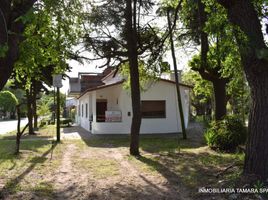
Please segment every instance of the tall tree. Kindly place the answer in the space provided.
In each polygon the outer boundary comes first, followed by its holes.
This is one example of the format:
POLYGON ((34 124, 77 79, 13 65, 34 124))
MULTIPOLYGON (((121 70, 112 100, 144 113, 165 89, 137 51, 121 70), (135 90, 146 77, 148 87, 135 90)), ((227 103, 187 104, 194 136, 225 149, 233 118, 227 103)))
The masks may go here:
POLYGON ((92 50, 96 57, 91 60, 97 60, 106 59, 106 62, 100 67, 111 66, 118 68, 123 64, 129 66, 130 87, 131 91, 132 109, 131 141, 130 146, 130 154, 135 155, 139 155, 139 135, 141 122, 140 99, 140 88, 139 65, 143 59, 147 61, 146 63, 156 70, 160 68, 157 62, 161 60, 161 51, 159 47, 163 42, 159 38, 157 34, 157 29, 153 28, 148 21, 144 20, 144 15, 147 15, 153 4, 151 1, 136 1, 126 0, 116 1, 106 1, 99 5, 91 4, 91 11, 87 17, 89 20, 90 29, 87 33, 85 39, 85 45, 87 50, 92 50))
POLYGON ((138 53, 137 46, 138 46, 137 23, 136 24, 137 18, 137 2, 138 1, 134 0, 132 4, 132 0, 126 0, 126 9, 125 13, 126 25, 126 34, 127 48, 129 64, 130 72, 131 97, 132 101, 132 109, 133 113, 131 127, 131 131, 130 154, 133 155, 139 155, 139 136, 141 121, 140 98, 140 89, 139 76, 138 53))
MULTIPOLYGON (((208 1, 196 0, 198 1, 189 0, 184 5, 181 14, 184 23, 189 30, 187 34, 183 33, 182 35, 190 36, 190 37, 196 44, 200 44, 200 55, 194 57, 190 63, 191 69, 198 72, 202 78, 211 82, 213 86, 215 104, 215 119, 220 120, 225 116, 227 112, 226 108, 228 99, 227 90, 227 86, 230 81, 230 76, 231 78, 235 73, 225 73, 226 69, 230 67, 229 65, 230 61, 233 61, 233 65, 237 68, 235 71, 242 75, 240 68, 240 63, 235 61, 239 58, 238 48, 234 45, 235 39, 232 32, 232 28, 228 22, 225 10, 223 8, 213 1, 208 1)), ((232 72, 232 70, 227 70, 228 72, 232 72)))
MULTIPOLYGON (((237 27, 236 33, 236 37, 244 70, 251 90, 251 97, 252 101, 249 119, 249 135, 246 147, 246 152, 244 168, 244 174, 255 174, 259 178, 266 181, 268 177, 268 148, 267 144, 268 138, 268 114, 267 110, 268 100, 268 60, 266 55, 268 50, 264 40, 259 16, 254 1, 246 0, 216 0, 227 9, 228 18, 231 23, 237 27), (244 37, 241 36, 241 32, 244 37)), ((261 1, 263 4, 265 1, 261 1)))
MULTIPOLYGON (((203 29, 205 29, 205 25, 207 21, 207 15, 205 11, 205 5, 200 1, 202 0, 198 0, 198 13, 199 29, 200 33, 201 51, 201 59, 200 66, 201 67, 197 68, 192 67, 192 69, 198 71, 202 77, 206 80, 211 81, 213 85, 215 102, 215 119, 218 120, 222 119, 226 114, 227 97, 226 94, 226 85, 228 81, 226 78, 222 77, 220 72, 221 66, 221 59, 219 55, 215 66, 209 66, 208 56, 209 48, 209 44, 208 33, 203 29)), ((217 43, 216 42, 217 49, 219 44, 217 43)))
POLYGON ((52 73, 63 73, 70 68, 66 63, 71 47, 76 41, 77 35, 76 31, 77 21, 77 15, 74 15, 75 10, 80 6, 72 1, 57 1, 57 3, 50 0, 47 1, 41 2, 34 6, 34 10, 28 12, 25 21, 24 40, 21 42, 19 51, 20 55, 18 60, 15 64, 14 73, 15 85, 26 90, 28 112, 29 130, 29 134, 34 134, 33 127, 37 128, 37 112, 36 99, 39 92, 46 89, 43 83, 49 86, 52 86, 52 73), (70 15, 72 15, 73 19, 70 19, 70 15), (34 118, 34 123, 32 122, 34 118))
POLYGON ((3 88, 8 79, 11 75, 14 65, 19 56, 19 44, 23 39, 22 34, 24 30, 25 26, 22 18, 32 7, 36 0, 26 0, 20 1, 4 0, 6 1, 1 1, 0 6, 0 64, 0 90, 3 88))
MULTIPOLYGON (((24 30, 29 19, 28 14, 39 9, 38 7, 45 4, 50 6, 49 11, 53 11, 54 13, 50 12, 51 16, 55 16, 55 12, 61 13, 62 19, 70 24, 77 20, 77 14, 81 9, 79 1, 73 1, 69 0, 65 1, 43 0, 38 1, 38 5, 34 3, 38 0, 3 0, 0 4, 0 90, 3 88, 8 79, 11 75, 15 64, 19 57, 19 45, 25 38, 23 35, 24 30), (62 12, 64 9, 64 13, 62 12)), ((76 30, 73 25, 69 30, 68 26, 65 26, 63 22, 62 28, 71 36, 76 30)), ((70 46, 67 47, 71 48, 70 46)))

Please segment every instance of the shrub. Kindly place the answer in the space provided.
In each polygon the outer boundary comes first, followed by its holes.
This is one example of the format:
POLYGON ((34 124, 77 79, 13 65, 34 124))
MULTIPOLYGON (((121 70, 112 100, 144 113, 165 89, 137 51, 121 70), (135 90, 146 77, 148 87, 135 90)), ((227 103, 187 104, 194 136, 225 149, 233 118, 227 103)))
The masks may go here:
POLYGON ((213 121, 210 123, 210 127, 208 129, 205 134, 205 139, 209 147, 213 149, 217 149, 221 151, 235 151, 239 144, 240 145, 245 143, 247 134, 247 130, 244 126, 242 121, 238 118, 235 116, 229 116, 224 119, 219 121, 213 121))
POLYGON ((72 109, 71 110, 71 118, 73 122, 75 121, 76 109, 74 108, 72 109))
POLYGON ((60 120, 60 124, 70 126, 71 122, 72 124, 72 119, 68 118, 61 118, 60 120))

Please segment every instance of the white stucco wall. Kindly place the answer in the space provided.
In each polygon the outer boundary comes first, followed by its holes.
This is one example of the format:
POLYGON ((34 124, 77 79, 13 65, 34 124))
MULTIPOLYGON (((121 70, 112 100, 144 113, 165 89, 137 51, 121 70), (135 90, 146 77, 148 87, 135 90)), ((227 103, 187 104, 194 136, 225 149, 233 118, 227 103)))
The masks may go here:
MULTIPOLYGON (((96 91, 96 99, 107 99, 107 110, 110 111, 121 111, 122 115, 122 122, 96 122, 96 118, 92 124, 92 133, 95 134, 110 134, 108 133, 122 134, 129 133, 130 131, 130 125, 131 117, 127 116, 127 112, 132 110, 131 109, 129 103, 130 102, 130 98, 126 93, 126 92, 122 90, 122 84, 118 85, 117 85, 99 90, 96 91)), ((96 114, 96 109, 95 112, 96 114)))
MULTIPOLYGON (((164 133, 181 132, 181 127, 179 111, 178 107, 176 89, 175 84, 167 82, 162 81, 158 81, 152 85, 147 91, 141 94, 141 100, 166 100, 166 118, 153 119, 145 118, 142 119, 141 129, 141 133, 164 133)), ((184 113, 186 113, 190 110, 187 107, 187 101, 188 101, 185 97, 187 96, 187 92, 185 92, 185 88, 187 91, 188 89, 184 87, 180 87, 183 107, 184 113)), ((185 117, 186 128, 188 124, 188 113, 185 117)))
POLYGON ((71 82, 73 83, 69 82, 69 92, 77 92, 81 91, 81 86, 80 82, 71 82))
MULTIPOLYGON (((92 128, 91 132, 94 134, 125 134, 130 132, 131 123, 132 117, 132 108, 131 103, 130 92, 122 89, 122 84, 118 85, 105 88, 90 92, 83 96, 79 99, 79 103, 84 105, 84 109, 86 108, 85 103, 88 102, 89 108, 89 117, 92 112, 93 116, 92 128), (96 108, 96 99, 107 99, 107 110, 114 111, 122 111, 122 122, 96 122, 96 116, 95 118, 96 108), (131 115, 128 116, 129 111, 131 115)), ((160 119, 152 118, 153 119, 143 118, 142 121, 140 133, 169 133, 181 131, 180 119, 178 109, 176 90, 175 85, 172 83, 160 81, 151 85, 149 89, 141 94, 141 100, 166 100, 166 118, 158 118, 160 119)), ((186 125, 186 128, 188 123, 189 101, 189 89, 185 87, 181 87, 181 94, 186 125)), ((85 110, 84 111, 84 117, 80 116, 81 120, 81 126, 87 130, 89 130, 89 118, 85 118, 85 110)))
POLYGON ((87 117, 86 114, 86 105, 87 103, 89 108, 90 102, 90 94, 88 93, 83 96, 83 97, 79 99, 80 109, 81 109, 80 112, 80 125, 85 129, 89 131, 89 120, 90 114, 89 112, 87 117), (82 108, 84 109, 82 112, 82 108), (83 112, 83 116, 82 114, 83 112))

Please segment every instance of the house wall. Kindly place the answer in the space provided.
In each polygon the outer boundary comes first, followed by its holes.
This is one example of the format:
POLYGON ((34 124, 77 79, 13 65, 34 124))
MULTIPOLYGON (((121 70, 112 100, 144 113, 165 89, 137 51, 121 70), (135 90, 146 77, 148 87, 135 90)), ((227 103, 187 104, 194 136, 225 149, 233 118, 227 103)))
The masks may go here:
MULTIPOLYGON (((151 118, 143 118, 141 126, 141 133, 164 133, 181 132, 181 127, 180 118, 177 100, 176 89, 175 84, 162 81, 158 81, 152 85, 147 91, 141 94, 141 100, 166 100, 166 118, 161 118, 157 119, 151 118)), ((184 87, 180 87, 182 99, 182 104, 185 115, 184 115, 186 128, 188 124, 188 116, 187 112, 189 112, 189 106, 187 109, 188 95, 187 91, 190 89, 184 87)))
MULTIPOLYGON (((117 85, 99 90, 96 91, 96 99, 107 99, 107 110, 110 111, 121 111, 122 115, 122 122, 96 122, 96 119, 93 120, 92 127, 92 133, 95 134, 107 134, 111 133, 122 134, 129 133, 130 131, 130 123, 131 117, 127 115, 127 110, 131 111, 132 110, 128 108, 130 103, 131 103, 130 98, 122 88, 122 84, 118 85, 117 85)), ((93 113, 96 113, 96 109, 95 112, 93 113)))
POLYGON ((68 98, 67 100, 66 98, 65 106, 68 107, 77 106, 77 99, 75 98, 68 98))
MULTIPOLYGON (((132 116, 132 110, 130 92, 122 89, 122 84, 113 86, 90 92, 80 98, 79 101, 84 105, 84 110, 86 101, 90 102, 92 112, 93 116, 92 128, 91 132, 94 134, 122 134, 129 133, 130 131, 132 116), (107 110, 112 111, 122 111, 122 122, 96 122, 96 99, 107 99, 107 110)), ((166 118, 158 118, 160 119, 153 118, 149 119, 143 117, 140 132, 149 134, 150 133, 169 133, 181 131, 180 118, 178 110, 177 101, 176 89, 175 84, 163 81, 159 81, 151 85, 145 92, 142 92, 141 97, 142 100, 166 100, 166 118)), ((185 118, 186 128, 188 123, 189 101, 189 89, 185 87, 181 87, 181 91, 182 101, 185 118)), ((81 126, 87 130, 89 130, 89 119, 85 119, 85 110, 84 112, 84 117, 80 116, 81 118, 81 126)))
POLYGON ((69 93, 74 92, 80 92, 81 88, 80 82, 69 82, 69 93))
POLYGON ((79 99, 80 109, 80 116, 78 122, 80 125, 81 126, 85 129, 89 131, 90 131, 90 118, 92 114, 92 94, 90 93, 88 93, 86 94, 79 99), (86 104, 88 104, 88 114, 86 117, 86 104), (82 114, 82 106, 84 110, 83 111, 83 117, 82 114))

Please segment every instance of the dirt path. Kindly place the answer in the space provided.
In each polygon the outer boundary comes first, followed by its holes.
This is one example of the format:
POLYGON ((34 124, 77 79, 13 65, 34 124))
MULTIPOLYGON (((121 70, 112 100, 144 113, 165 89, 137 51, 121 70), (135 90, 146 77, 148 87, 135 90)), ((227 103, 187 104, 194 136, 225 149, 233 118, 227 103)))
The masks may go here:
POLYGON ((54 175, 50 181, 51 182, 53 183, 55 192, 54 197, 56 199, 62 200, 71 199, 82 199, 84 192, 85 189, 86 191, 87 181, 87 175, 79 172, 79 169, 74 168, 73 163, 74 165, 74 158, 78 150, 78 149, 75 144, 68 144, 64 150, 60 166, 59 167, 54 175))
POLYGON ((89 149, 82 151, 74 144, 70 143, 66 147, 63 154, 60 166, 56 172, 49 181, 53 183, 55 192, 52 198, 61 200, 66 199, 89 199, 100 200, 107 199, 111 200, 128 199, 139 199, 143 200, 150 199, 158 200, 162 199, 179 200, 187 200, 188 195, 180 185, 173 184, 159 173, 149 173, 141 170, 126 159, 127 152, 117 148, 111 148, 89 149), (94 161, 100 159, 105 161, 114 163, 118 168, 118 172, 114 175, 107 174, 105 177, 96 177, 94 170, 98 171, 105 167, 109 168, 109 165, 101 164, 92 169, 91 166, 94 165, 94 161), (79 164, 77 163, 81 161, 85 162, 93 160, 86 170, 79 164))
MULTIPOLYGON (((0 187, 5 184, 6 188, 3 199, 45 199, 66 200, 70 199, 89 200, 165 200, 218 199, 213 197, 197 194, 197 188, 205 186, 209 186, 217 184, 219 180, 209 174, 215 172, 231 164, 236 157, 224 157, 214 152, 207 151, 203 145, 203 127, 198 124, 190 127, 188 133, 189 139, 183 142, 184 149, 180 152, 177 146, 177 137, 161 138, 156 137, 153 139, 144 137, 141 147, 141 156, 136 158, 129 155, 129 149, 127 140, 110 138, 91 138, 66 139, 51 150, 50 143, 40 147, 39 151, 32 151, 36 148, 33 148, 23 152, 21 159, 25 159, 17 167, 18 173, 13 173, 12 163, 6 162, 8 164, 5 176, 2 182, 0 176, 0 187), (26 167, 23 162, 27 163, 26 167)), ((38 142, 34 145, 41 145, 38 142)))
POLYGON ((121 152, 116 148, 112 148, 114 149, 109 150, 109 155, 119 163, 124 175, 125 173, 124 180, 120 183, 123 185, 129 185, 129 184, 134 186, 134 188, 138 188, 146 194, 140 196, 136 195, 137 199, 177 199, 188 200, 188 195, 184 187, 183 189, 181 185, 171 185, 167 179, 162 175, 158 173, 150 174, 152 173, 147 173, 139 169, 134 165, 125 159, 121 152))

